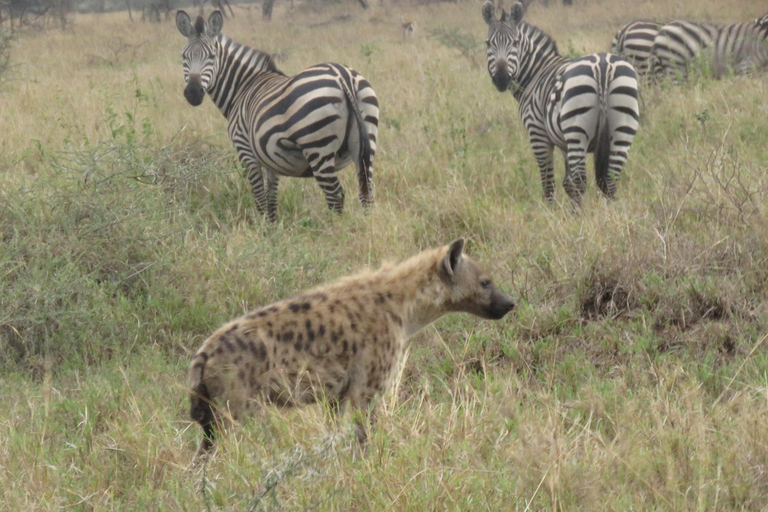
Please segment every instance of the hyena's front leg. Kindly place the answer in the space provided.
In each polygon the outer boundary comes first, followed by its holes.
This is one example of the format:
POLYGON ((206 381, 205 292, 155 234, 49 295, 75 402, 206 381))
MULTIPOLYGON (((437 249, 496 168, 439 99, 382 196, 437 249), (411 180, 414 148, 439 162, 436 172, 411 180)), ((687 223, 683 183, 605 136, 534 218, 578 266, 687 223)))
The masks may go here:
POLYGON ((355 438, 360 447, 366 446, 368 439, 368 435, 377 422, 378 410, 378 406, 374 399, 374 395, 365 394, 350 399, 350 404, 355 415, 354 421, 355 425, 355 438))

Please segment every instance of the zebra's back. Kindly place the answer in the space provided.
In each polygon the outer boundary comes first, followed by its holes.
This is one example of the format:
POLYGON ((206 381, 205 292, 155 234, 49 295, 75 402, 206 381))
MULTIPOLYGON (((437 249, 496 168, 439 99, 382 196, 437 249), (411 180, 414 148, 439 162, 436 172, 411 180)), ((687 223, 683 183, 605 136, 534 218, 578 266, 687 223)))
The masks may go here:
POLYGON ((649 61, 655 37, 657 36, 662 24, 651 20, 636 20, 627 24, 621 29, 617 33, 613 39, 611 47, 611 52, 622 57, 632 64, 639 76, 644 76, 648 74, 650 70, 649 61))
POLYGON ((714 78, 719 78, 728 73, 731 68, 735 74, 750 74, 768 68, 768 25, 763 25, 756 23, 739 23, 723 27, 719 32, 712 45, 712 70, 714 78))
POLYGON ((683 79, 687 78, 687 71, 693 60, 701 54, 703 50, 709 47, 719 32, 720 26, 716 24, 683 20, 679 20, 663 26, 654 40, 651 51, 653 63, 652 64, 654 73, 663 73, 673 78, 679 73, 683 79))
POLYGON ((351 157, 347 142, 350 137, 356 137, 349 128, 355 121, 355 114, 346 102, 347 92, 358 100, 353 107, 359 109, 373 155, 376 149, 378 114, 378 104, 375 93, 367 80, 354 70, 335 63, 324 63, 310 67, 290 77, 274 77, 268 87, 256 87, 242 94, 236 118, 230 119, 230 135, 238 150, 253 151, 261 164, 284 176, 301 177, 313 177, 312 168, 316 158, 336 157, 335 169, 339 169, 349 164, 351 157))

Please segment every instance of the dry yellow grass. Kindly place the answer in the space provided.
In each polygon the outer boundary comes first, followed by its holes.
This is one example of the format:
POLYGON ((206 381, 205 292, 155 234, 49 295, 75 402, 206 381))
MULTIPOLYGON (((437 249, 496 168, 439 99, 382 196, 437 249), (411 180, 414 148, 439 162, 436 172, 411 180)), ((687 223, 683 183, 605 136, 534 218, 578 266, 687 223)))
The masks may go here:
MULTIPOLYGON (((196 109, 184 102, 180 53, 185 41, 172 24, 129 23, 126 13, 75 16, 71 31, 19 32, 12 79, 0 94, 0 440, 0 501, 12 510, 245 510, 317 508, 327 510, 763 510, 768 499, 768 342, 768 173, 768 80, 697 78, 685 86, 644 89, 643 121, 618 188, 618 200, 609 204, 597 195, 592 178, 584 208, 577 215, 566 205, 544 206, 535 163, 512 96, 496 93, 485 71, 480 2, 416 6, 374 3, 368 12, 351 2, 317 10, 277 3, 272 23, 262 23, 258 9, 237 9, 238 19, 225 21, 224 32, 241 42, 281 55, 278 65, 288 74, 323 60, 347 63, 370 79, 381 101, 380 149, 373 165, 377 204, 368 216, 354 199, 357 183, 351 168, 341 173, 348 200, 344 216, 328 215, 320 189, 310 180, 281 180, 278 226, 261 223, 226 134, 226 121, 208 100, 196 109), (417 336, 364 459, 352 457, 346 423, 337 439, 319 407, 287 412, 269 408, 226 439, 205 472, 188 467, 200 431, 188 421, 184 377, 191 354, 218 325, 242 312, 383 259, 399 259, 460 236, 469 237, 469 252, 485 262, 504 289, 520 300, 519 311, 498 324, 451 316, 417 336), (478 66, 428 35, 439 27, 456 28, 478 39, 478 66), (400 17, 417 20, 420 36, 403 44, 400 17), (348 11, 354 20, 310 27, 348 11)), ((533 4, 527 19, 555 36, 563 52, 606 51, 617 28, 636 17, 750 21, 765 11, 764 1, 655 2, 582 0, 574 9, 533 4)))

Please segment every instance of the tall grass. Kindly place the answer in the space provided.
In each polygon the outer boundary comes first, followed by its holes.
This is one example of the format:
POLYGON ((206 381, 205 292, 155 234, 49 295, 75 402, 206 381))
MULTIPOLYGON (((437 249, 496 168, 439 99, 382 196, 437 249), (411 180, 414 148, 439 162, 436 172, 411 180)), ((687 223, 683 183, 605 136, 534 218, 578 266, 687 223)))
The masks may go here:
MULTIPOLYGON (((277 4, 271 24, 263 23, 258 12, 241 9, 223 30, 242 42, 280 55, 279 66, 289 73, 328 59, 349 64, 371 80, 381 102, 380 148, 374 161, 375 208, 366 216, 355 199, 356 180, 350 168, 341 175, 349 199, 343 216, 327 213, 321 191, 311 180, 281 180, 278 225, 260 219, 226 132, 226 121, 208 100, 196 110, 185 103, 179 53, 185 42, 173 25, 130 23, 125 13, 76 16, 70 30, 18 34, 14 74, 0 98, 0 393, 0 500, 10 510, 299 510, 762 510, 768 496, 768 347, 767 107, 767 80, 695 78, 683 86, 645 88, 643 121, 613 203, 600 198, 591 178, 585 206, 574 214, 558 185, 556 206, 543 205, 535 162, 512 97, 497 93, 482 69, 428 33, 486 34, 478 2, 412 7, 377 3, 364 13, 350 3, 321 9, 277 4), (189 465, 201 432, 189 420, 184 374, 192 353, 219 324, 247 310, 382 260, 402 258, 460 236, 469 237, 468 252, 483 260, 503 289, 519 299, 517 313, 498 323, 451 315, 416 336, 364 456, 356 455, 346 421, 337 429, 319 406, 292 411, 267 407, 225 438, 207 467, 189 465), (416 20, 422 35, 402 43, 400 16, 416 20), (309 26, 350 11, 354 20, 309 26)), ((616 0, 584 2, 571 10, 533 4, 527 18, 555 35, 563 52, 605 51, 619 26, 633 17, 750 20, 765 10, 758 1, 647 3, 616 0)))

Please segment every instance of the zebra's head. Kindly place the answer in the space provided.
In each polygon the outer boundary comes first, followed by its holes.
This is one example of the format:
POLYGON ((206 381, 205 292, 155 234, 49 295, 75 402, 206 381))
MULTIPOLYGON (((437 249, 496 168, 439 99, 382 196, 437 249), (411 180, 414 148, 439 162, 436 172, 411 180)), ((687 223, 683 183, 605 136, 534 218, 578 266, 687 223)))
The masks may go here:
POLYGON ((518 53, 520 32, 518 28, 525 11, 525 6, 520 2, 515 2, 509 14, 503 10, 500 19, 496 18, 494 5, 491 0, 487 0, 483 6, 482 11, 483 18, 489 28, 486 41, 487 49, 487 67, 493 83, 499 91, 503 92, 509 89, 512 79, 517 75, 519 62, 518 53))
POLYGON ((186 12, 179 10, 176 16, 176 23, 180 33, 188 38, 188 43, 182 52, 184 73, 186 86, 184 92, 184 96, 191 105, 196 106, 201 104, 210 83, 217 70, 217 64, 215 38, 220 34, 223 24, 223 17, 220 11, 214 11, 209 17, 207 21, 201 16, 197 17, 193 25, 189 16, 186 12))

